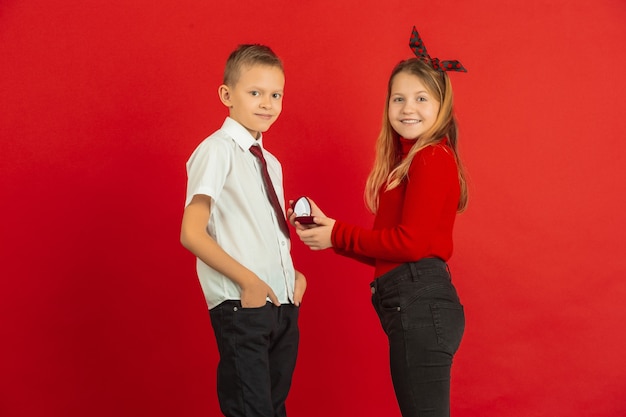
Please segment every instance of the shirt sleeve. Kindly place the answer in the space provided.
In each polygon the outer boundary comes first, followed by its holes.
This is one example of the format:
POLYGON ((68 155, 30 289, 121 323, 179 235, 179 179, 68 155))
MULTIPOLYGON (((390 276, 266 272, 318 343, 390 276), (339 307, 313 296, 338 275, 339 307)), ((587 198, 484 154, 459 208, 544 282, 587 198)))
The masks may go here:
POLYGON ((437 239, 438 226, 445 211, 446 204, 450 204, 451 193, 456 189, 458 202, 458 177, 456 163, 451 152, 442 146, 438 145, 423 150, 416 155, 409 169, 400 222, 392 227, 372 230, 337 221, 332 231, 331 240, 336 250, 392 262, 405 262, 414 261, 430 255, 432 244, 437 239))
POLYGON ((188 178, 186 200, 185 207, 189 204, 195 195, 200 194, 210 196, 213 200, 217 200, 224 186, 229 171, 232 158, 227 144, 218 139, 207 139, 195 150, 187 163, 187 174, 188 178))
POLYGON ((334 247, 333 249, 336 254, 351 258, 352 259, 370 266, 375 266, 376 262, 375 258, 370 257, 356 254, 345 250, 334 247))

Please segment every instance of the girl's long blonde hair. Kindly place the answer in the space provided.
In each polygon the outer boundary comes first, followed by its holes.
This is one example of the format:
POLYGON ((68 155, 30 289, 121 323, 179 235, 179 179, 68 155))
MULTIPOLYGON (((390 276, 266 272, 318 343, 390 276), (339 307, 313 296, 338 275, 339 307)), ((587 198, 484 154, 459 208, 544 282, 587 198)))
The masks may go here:
POLYGON ((464 170, 457 148, 457 141, 458 131, 453 112, 453 93, 450 81, 446 73, 435 70, 427 63, 417 58, 412 58, 401 62, 394 68, 389 78, 386 101, 383 113, 382 127, 376 143, 376 154, 374 164, 366 183, 364 198, 367 206, 372 213, 376 213, 378 208, 379 194, 381 190, 388 191, 398 186, 407 176, 409 168, 414 157, 418 152, 428 146, 439 143, 444 138, 448 138, 448 143, 454 154, 458 170, 458 176, 460 187, 460 197, 457 211, 461 212, 466 208, 468 196, 464 170), (402 160, 399 137, 390 124, 388 110, 392 84, 395 76, 402 71, 419 77, 431 95, 437 98, 440 105, 439 112, 433 127, 420 136, 410 150, 406 158, 402 160))

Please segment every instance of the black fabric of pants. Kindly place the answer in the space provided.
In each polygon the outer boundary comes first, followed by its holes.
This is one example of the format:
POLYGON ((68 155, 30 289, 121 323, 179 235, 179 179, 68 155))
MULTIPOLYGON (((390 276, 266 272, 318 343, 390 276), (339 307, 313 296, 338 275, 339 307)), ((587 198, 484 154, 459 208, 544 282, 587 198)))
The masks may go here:
POLYGON ((289 390, 296 361, 299 339, 298 319, 299 308, 292 304, 285 304, 279 307, 269 303, 259 308, 242 308, 240 301, 228 300, 209 311, 220 355, 217 373, 217 387, 220 407, 225 417, 286 417, 285 401, 289 390))
POLYGON ((426 258, 416 262, 404 264, 378 278, 370 284, 372 289, 372 302, 389 341, 390 365, 392 378, 397 399, 403 417, 450 417, 450 374, 453 357, 459 346, 465 329, 465 320, 464 311, 452 282, 446 263, 437 258, 426 258))

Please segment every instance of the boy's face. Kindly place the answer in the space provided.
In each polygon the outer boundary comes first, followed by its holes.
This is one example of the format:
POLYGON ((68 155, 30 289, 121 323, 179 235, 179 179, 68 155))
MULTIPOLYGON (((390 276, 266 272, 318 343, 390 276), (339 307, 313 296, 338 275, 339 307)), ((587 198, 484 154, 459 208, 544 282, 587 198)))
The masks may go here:
POLYGON ((263 65, 254 65, 249 67, 243 67, 238 80, 234 86, 221 85, 219 89, 220 99, 230 110, 230 117, 245 127, 254 138, 258 139, 261 132, 267 131, 281 113, 285 78, 282 70, 278 67, 263 65))

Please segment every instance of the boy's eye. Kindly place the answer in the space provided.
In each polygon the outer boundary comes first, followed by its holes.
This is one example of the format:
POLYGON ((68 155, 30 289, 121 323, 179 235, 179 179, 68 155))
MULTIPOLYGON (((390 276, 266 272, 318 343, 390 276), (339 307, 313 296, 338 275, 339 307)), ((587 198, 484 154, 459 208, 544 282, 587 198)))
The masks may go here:
POLYGON ((281 97, 283 95, 279 93, 275 93, 271 96, 276 99, 277 99, 281 97))
POLYGON ((257 91, 252 91, 249 93, 253 96, 259 96, 260 93, 257 91))

